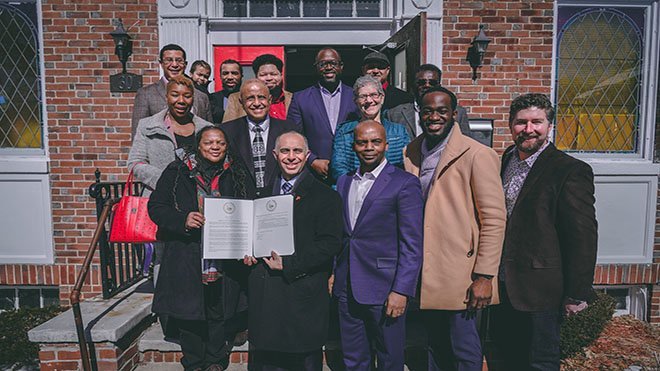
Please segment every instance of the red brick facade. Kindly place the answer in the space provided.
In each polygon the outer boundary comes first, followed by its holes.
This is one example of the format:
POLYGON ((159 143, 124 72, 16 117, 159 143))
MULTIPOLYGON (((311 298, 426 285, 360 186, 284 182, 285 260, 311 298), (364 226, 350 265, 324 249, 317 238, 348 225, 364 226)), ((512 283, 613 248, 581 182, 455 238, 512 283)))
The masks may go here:
MULTIPOLYGON (((60 286, 61 303, 67 305, 71 287, 75 282, 78 266, 82 261, 90 243, 96 222, 95 206, 86 189, 95 180, 94 172, 97 167, 103 172, 103 180, 122 179, 126 171, 126 158, 131 145, 130 122, 134 93, 110 93, 109 76, 121 72, 121 65, 114 53, 114 43, 109 33, 114 30, 113 20, 121 18, 125 26, 134 38, 133 51, 128 67, 129 72, 144 75, 144 84, 152 83, 158 76, 158 49, 157 0, 105 0, 95 1, 43 0, 42 4, 47 116, 54 239, 54 265, 0 265, 0 285, 49 285, 60 286)), ((84 293, 97 293, 101 291, 99 270, 97 264, 92 267, 84 293)))
MULTIPOLYGON (((114 44, 109 34, 114 29, 113 20, 120 17, 134 39, 133 53, 128 64, 129 72, 144 75, 144 85, 153 82, 158 76, 158 25, 156 0, 100 0, 96 1, 42 0, 47 122, 49 143, 55 259, 55 265, 0 265, 0 285, 59 285, 62 304, 66 305, 77 274, 76 266, 81 263, 90 242, 96 222, 95 206, 86 189, 94 180, 94 170, 99 167, 105 180, 123 179, 126 173, 126 160, 130 145, 130 120, 134 93, 109 93, 109 76, 120 71, 121 66, 114 54, 114 44)), ((508 105, 513 98, 522 93, 533 92, 550 93, 552 77, 553 20, 553 0, 539 1, 444 1, 443 70, 443 84, 456 92, 460 102, 472 116, 495 118, 494 147, 500 154, 510 143, 508 128, 508 105), (492 39, 476 82, 471 81, 472 71, 465 59, 468 44, 477 33, 479 24, 485 24, 488 37, 492 39)), ((656 257, 651 265, 616 265, 598 266, 595 277, 595 284, 656 284, 660 275, 660 258, 656 257)), ((94 265, 84 290, 87 295, 101 291, 98 265, 94 265)), ((660 288, 654 285, 650 321, 660 323, 660 288)), ((660 243, 656 243, 656 256, 660 255, 660 243)))
MULTIPOLYGON (((501 154, 511 143, 508 126, 508 108, 512 99, 521 94, 531 92, 551 94, 554 6, 554 1, 544 0, 532 2, 524 1, 499 1, 495 2, 475 1, 444 1, 443 76, 443 84, 456 92, 460 104, 466 108, 471 117, 484 117, 496 119, 492 146, 501 154), (468 45, 479 30, 479 24, 486 24, 486 35, 492 40, 485 55, 483 67, 478 70, 478 80, 473 84, 471 67, 465 60, 468 45)), ((656 240, 653 264, 610 264, 597 266, 593 284, 648 285, 652 297, 648 317, 651 322, 660 323, 660 288, 657 284, 660 278, 660 241, 656 240)), ((660 144, 660 121, 656 121, 656 149, 660 144)), ((660 227, 656 227, 656 238, 660 238, 660 227)), ((657 108, 660 113, 660 94, 657 108)), ((655 225, 660 226, 660 216, 655 225)), ((655 119, 660 120, 660 115, 655 119)))

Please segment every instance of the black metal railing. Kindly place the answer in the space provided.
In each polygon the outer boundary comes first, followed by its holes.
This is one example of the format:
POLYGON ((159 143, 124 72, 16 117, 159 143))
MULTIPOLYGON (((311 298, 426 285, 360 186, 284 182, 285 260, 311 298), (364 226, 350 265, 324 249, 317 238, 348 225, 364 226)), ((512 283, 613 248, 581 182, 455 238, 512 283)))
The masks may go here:
POLYGON ((109 217, 113 205, 120 201, 116 198, 107 200, 103 208, 91 242, 73 288, 70 295, 70 301, 72 306, 76 330, 80 351, 82 367, 84 371, 91 371, 94 363, 94 369, 97 369, 95 361, 93 363, 90 355, 90 348, 87 343, 92 341, 86 335, 80 305, 80 299, 82 288, 89 272, 90 267, 98 245, 101 239, 106 221, 109 217))
MULTIPOLYGON (((145 267, 145 258, 149 265, 150 251, 142 244, 120 243, 109 243, 108 238, 108 232, 110 227, 111 217, 101 220, 102 212, 107 201, 111 199, 120 199, 124 193, 125 182, 100 182, 101 173, 97 168, 95 172, 96 182, 89 186, 89 195, 95 199, 97 217, 102 224, 98 242, 99 246, 101 277, 103 298, 108 299, 132 285, 148 275, 149 267, 145 267)), ((145 187, 142 183, 133 183, 133 189, 129 190, 130 195, 140 195, 145 187)))
MULTIPOLYGON (((100 182, 101 172, 97 169, 95 173, 96 182, 89 187, 89 195, 95 199, 97 218, 97 225, 84 260, 70 295, 77 335, 80 349, 81 361, 83 370, 90 371, 97 368, 95 363, 90 356, 94 348, 87 345, 91 340, 86 335, 80 305, 80 298, 83 285, 89 273, 90 267, 97 249, 99 250, 103 297, 105 299, 111 298, 140 280, 146 276, 145 271, 149 272, 148 267, 144 267, 146 254, 146 250, 143 244, 119 243, 109 243, 108 238, 108 232, 112 217, 112 207, 121 200, 126 184, 122 182, 100 182)), ((145 186, 140 183, 134 183, 133 189, 129 190, 130 195, 140 195, 145 186)))

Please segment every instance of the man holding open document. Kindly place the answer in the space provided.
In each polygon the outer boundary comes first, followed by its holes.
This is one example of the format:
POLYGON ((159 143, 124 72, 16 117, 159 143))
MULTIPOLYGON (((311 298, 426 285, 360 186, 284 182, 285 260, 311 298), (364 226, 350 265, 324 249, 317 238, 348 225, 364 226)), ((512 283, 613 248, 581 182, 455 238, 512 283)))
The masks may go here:
MULTIPOLYGON (((334 256, 338 254, 341 247, 342 223, 342 207, 339 195, 314 177, 304 168, 309 152, 307 141, 301 134, 292 131, 280 135, 276 140, 273 152, 281 172, 272 185, 272 194, 281 196, 266 198, 266 202, 274 200, 277 208, 283 207, 286 197, 293 203, 293 223, 295 252, 291 254, 285 240, 270 239, 270 257, 256 260, 255 255, 244 257, 244 263, 253 267, 248 280, 249 310, 249 342, 255 349, 250 360, 250 370, 297 370, 314 371, 322 369, 322 347, 327 339, 329 299, 327 284, 334 256)), ((283 218, 268 221, 271 226, 284 223, 283 218)), ((258 254, 257 243, 255 239, 255 254, 258 254)), ((260 207, 255 203, 255 211, 260 207)))

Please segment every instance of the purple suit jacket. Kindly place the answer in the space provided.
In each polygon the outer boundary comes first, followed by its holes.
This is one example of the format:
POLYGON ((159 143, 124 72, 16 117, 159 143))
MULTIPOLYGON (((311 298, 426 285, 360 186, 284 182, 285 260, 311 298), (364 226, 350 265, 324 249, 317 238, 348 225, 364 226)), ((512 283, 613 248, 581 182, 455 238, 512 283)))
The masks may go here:
POLYGON ((347 296, 347 282, 349 278, 353 297, 359 304, 374 305, 383 305, 391 291, 411 297, 415 296, 418 278, 422 262, 423 240, 423 201, 420 182, 418 178, 388 163, 374 183, 364 201, 354 228, 350 227, 348 196, 354 172, 340 177, 336 186, 344 203, 344 226, 343 249, 336 261, 333 294, 338 297, 347 296))
MULTIPOLYGON (((294 94, 287 116, 287 119, 301 126, 304 134, 308 140, 311 153, 308 160, 309 164, 318 158, 330 160, 332 155, 332 150, 334 135, 321 94, 320 88, 318 83, 294 94)), ((354 102, 353 89, 347 85, 341 82, 341 101, 337 125, 346 121, 356 120, 359 116, 359 110, 354 102)))

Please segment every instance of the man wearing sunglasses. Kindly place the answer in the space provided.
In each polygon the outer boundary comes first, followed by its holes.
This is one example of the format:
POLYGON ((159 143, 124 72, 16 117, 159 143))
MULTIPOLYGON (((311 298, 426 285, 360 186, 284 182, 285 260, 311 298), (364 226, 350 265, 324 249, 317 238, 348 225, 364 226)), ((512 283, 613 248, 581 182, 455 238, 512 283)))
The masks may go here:
MULTIPOLYGON (((152 116, 167 108, 166 93, 166 86, 169 80, 174 77, 185 74, 187 63, 185 50, 180 46, 176 44, 168 44, 161 49, 159 55, 159 60, 164 77, 152 84, 144 86, 138 90, 135 98, 132 117, 132 135, 135 135, 138 123, 141 119, 152 116)), ((211 121, 212 117, 207 94, 195 89, 194 94, 192 113, 207 121, 211 121)))
POLYGON ((385 54, 378 52, 373 52, 366 55, 363 60, 362 67, 362 75, 371 75, 380 81, 385 92, 385 99, 383 105, 383 110, 387 110, 402 104, 414 102, 413 96, 409 93, 395 87, 389 82, 390 66, 389 60, 385 54))
MULTIPOLYGON (((414 138, 423 133, 423 129, 419 123, 419 103, 425 92, 436 86, 441 86, 441 78, 442 72, 438 67, 432 64, 423 64, 417 70, 415 76, 414 87, 415 102, 403 104, 397 106, 389 110, 384 114, 387 119, 391 121, 400 123, 406 126, 407 131, 410 137, 414 138)), ((475 133, 470 130, 466 109, 459 105, 456 110, 456 120, 463 134, 476 139, 475 133)))
POLYGON ((342 122, 356 120, 359 116, 359 111, 353 99, 353 89, 340 80, 343 69, 343 63, 341 57, 337 51, 331 48, 323 48, 317 54, 314 66, 319 77, 318 83, 294 94, 287 118, 302 127, 303 131, 309 142, 310 155, 307 160, 308 165, 313 169, 314 174, 327 184, 332 185, 334 181, 329 173, 329 165, 332 154, 333 144, 336 129, 342 122))

